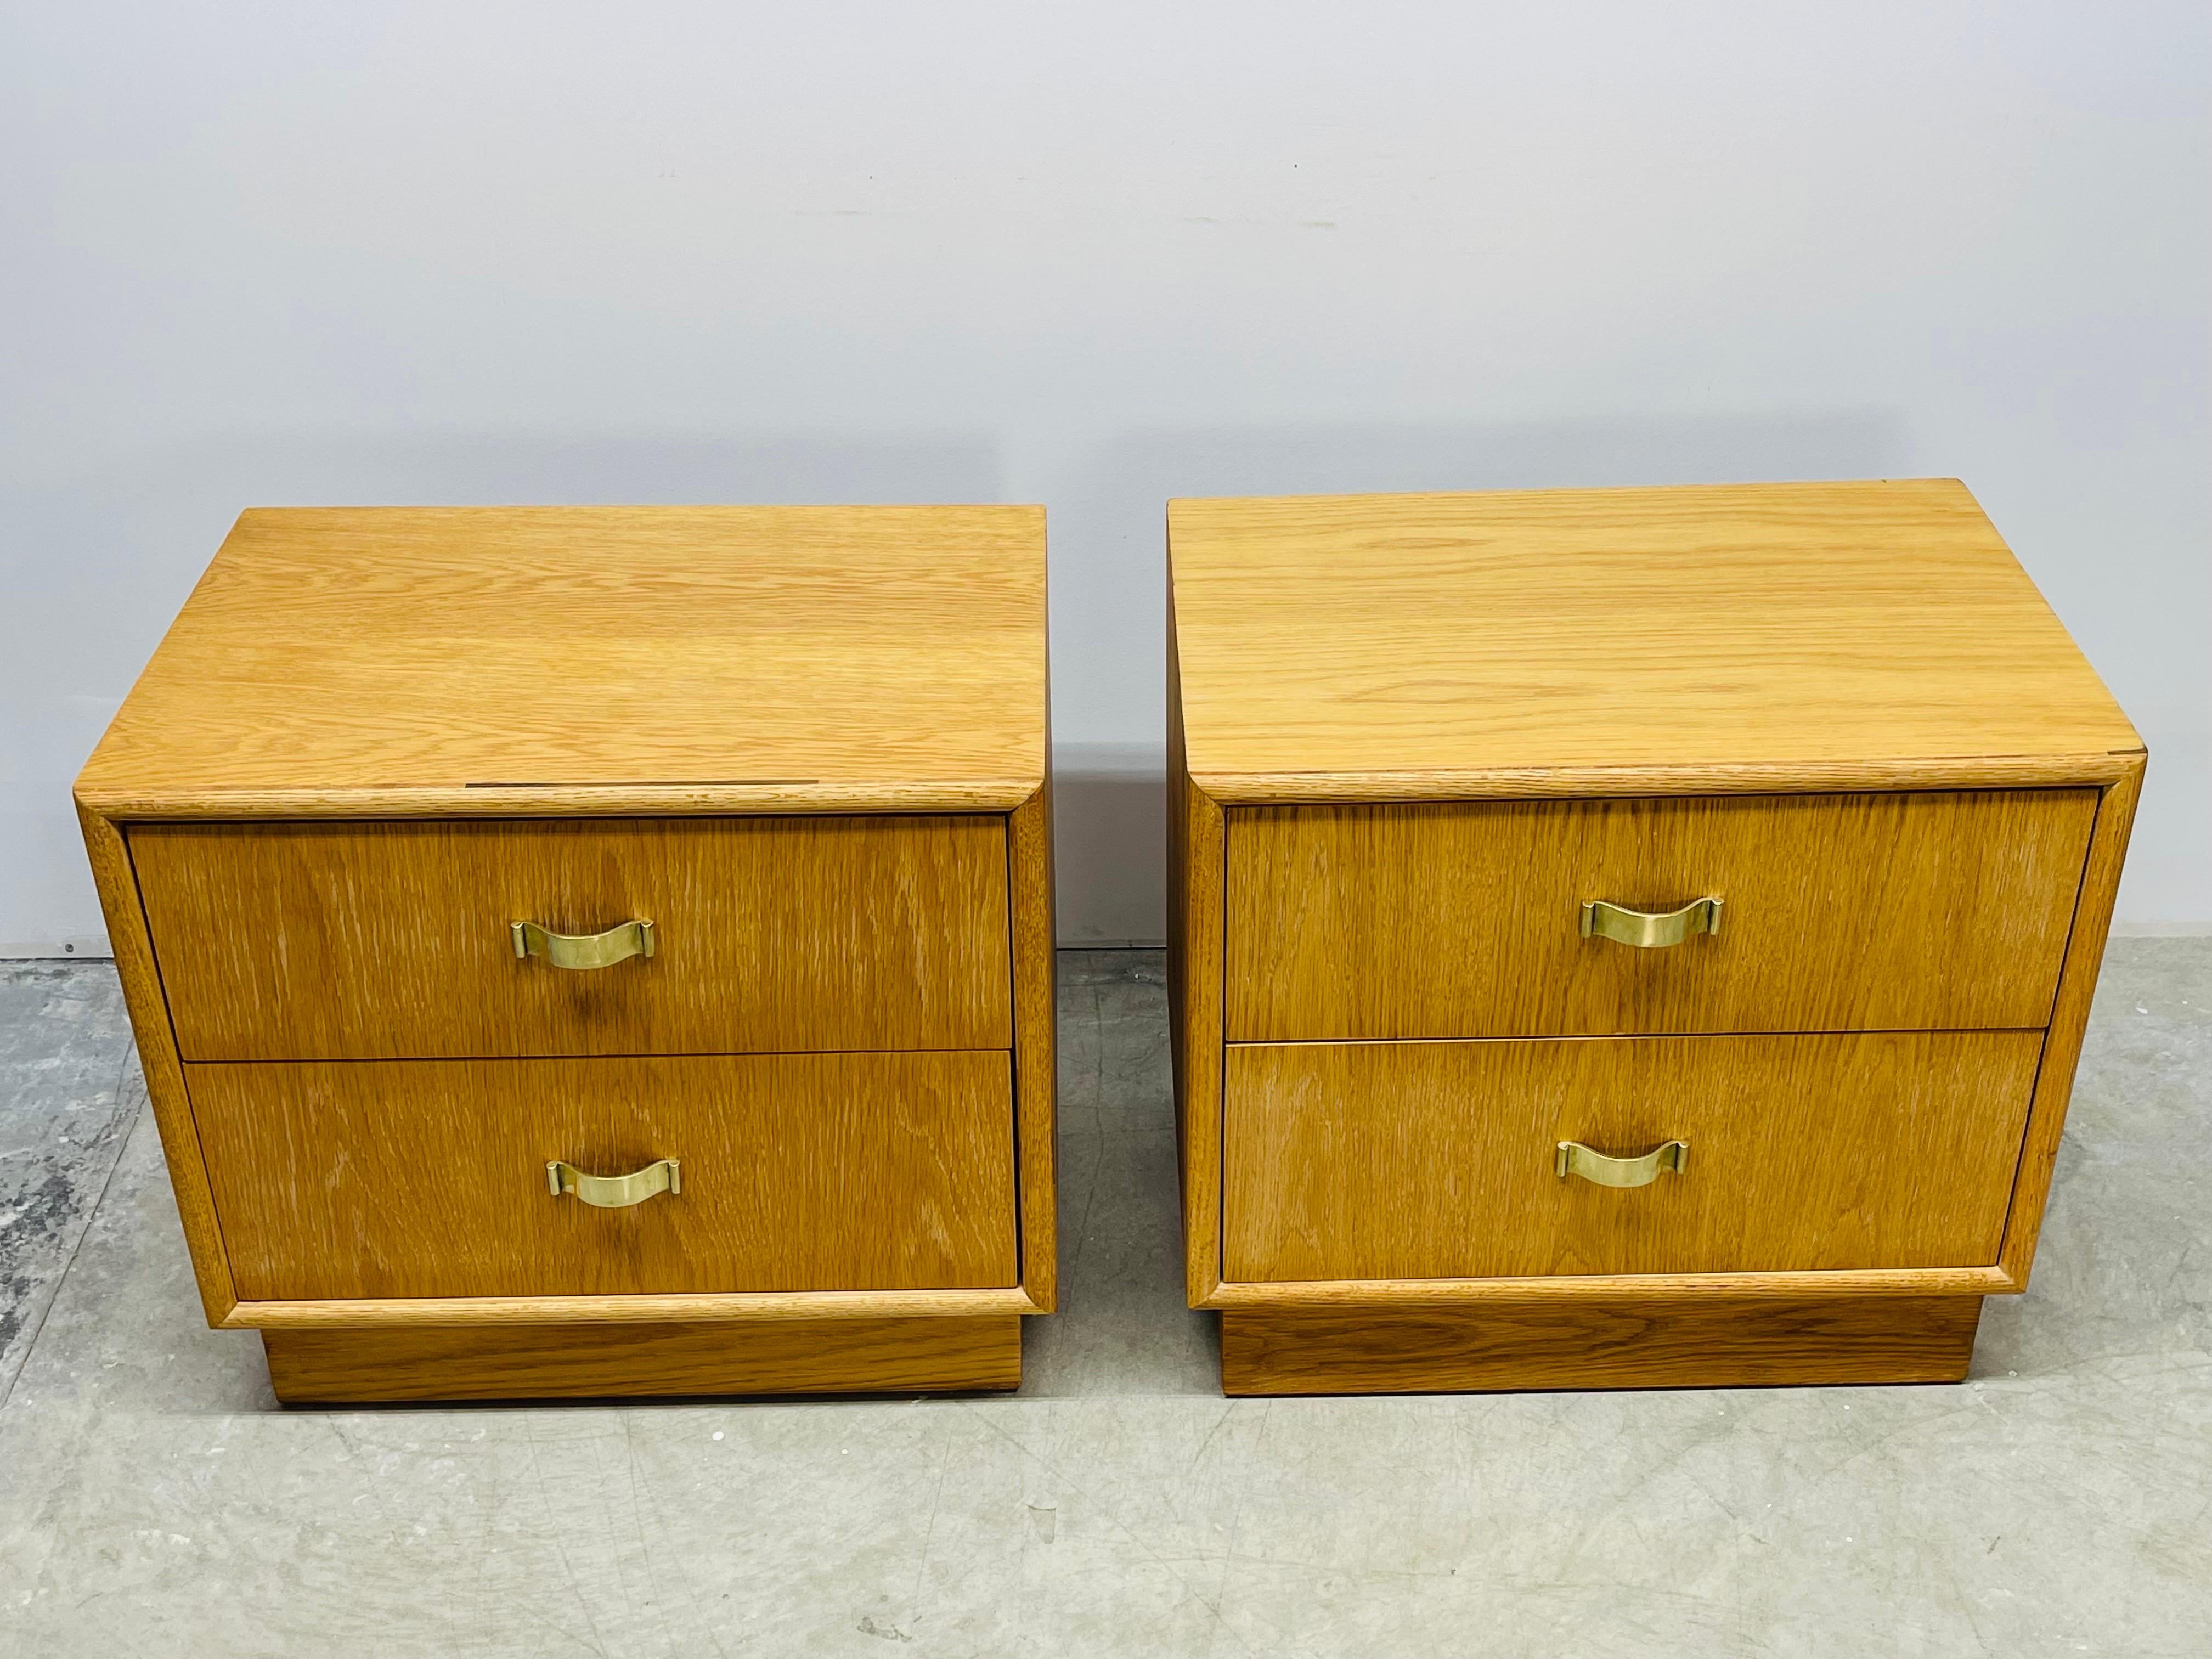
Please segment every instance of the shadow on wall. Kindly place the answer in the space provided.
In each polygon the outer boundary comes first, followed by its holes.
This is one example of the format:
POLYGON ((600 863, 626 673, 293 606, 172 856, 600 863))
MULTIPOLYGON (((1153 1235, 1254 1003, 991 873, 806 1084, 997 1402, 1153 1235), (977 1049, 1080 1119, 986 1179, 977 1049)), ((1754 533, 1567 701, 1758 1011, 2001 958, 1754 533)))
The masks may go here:
POLYGON ((1064 705, 1139 709, 1162 737, 1154 742, 1059 744, 1054 754, 1060 937, 1066 945, 1157 940, 1164 933, 1164 502, 1175 497, 1564 488, 1897 477, 1956 470, 1946 458, 1915 454, 1896 410, 1848 410, 1700 418, 1580 421, 1510 425, 1356 425, 1212 428, 1130 433, 1109 442, 1070 490, 1051 501, 1056 700, 1064 705))

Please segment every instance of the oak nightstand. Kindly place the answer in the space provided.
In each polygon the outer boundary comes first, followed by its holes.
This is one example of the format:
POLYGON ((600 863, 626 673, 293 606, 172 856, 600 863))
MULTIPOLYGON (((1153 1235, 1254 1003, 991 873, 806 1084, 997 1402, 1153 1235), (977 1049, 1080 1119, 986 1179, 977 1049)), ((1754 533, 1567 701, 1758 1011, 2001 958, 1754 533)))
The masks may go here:
POLYGON ((1032 507, 269 510, 243 514, 78 780, 80 812, 209 1320, 260 1332, 284 1401, 1012 1388, 1020 1381, 1020 1316, 1054 1306, 1054 1137, 1042 513, 1032 507))
POLYGON ((1947 480, 1723 488, 1181 501, 1170 506, 1170 929, 1189 1301, 1222 1312, 1224 1389, 1243 1394, 1958 1380, 1967 1372, 1982 1297, 2025 1289, 2145 760, 2142 742, 1963 486, 1947 480))

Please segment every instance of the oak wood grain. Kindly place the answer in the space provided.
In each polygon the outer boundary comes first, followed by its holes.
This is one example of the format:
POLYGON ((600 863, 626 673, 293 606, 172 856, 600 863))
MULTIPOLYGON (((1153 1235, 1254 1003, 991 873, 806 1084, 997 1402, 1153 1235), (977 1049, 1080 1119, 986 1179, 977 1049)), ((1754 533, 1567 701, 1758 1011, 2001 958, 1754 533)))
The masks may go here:
POLYGON ((2139 738, 1966 489, 1954 479, 1451 495, 1180 501, 1170 504, 1169 532, 1188 772, 1224 803, 1281 799, 1280 778, 1449 774, 1455 795, 1510 792, 1528 771, 1691 768, 1898 768, 1966 757, 2077 757, 2140 748, 2139 738))
POLYGON ((268 1300, 238 1303, 221 1322, 224 1328, 285 1329, 361 1329, 432 1326, 713 1322, 1033 1315, 1042 1311, 1018 1285, 995 1288, 733 1293, 366 1298, 296 1301, 268 1300))
POLYGON ((2146 756, 2136 755, 2127 775, 2102 795, 2038 1076, 2000 1261, 2021 1290, 2027 1288, 2032 1268, 2093 998, 2108 937, 2122 870, 2146 764, 2146 756))
POLYGON ((2140 740, 1961 484, 1924 480, 1656 490, 1177 502, 1170 506, 1170 958, 1203 961, 1176 984, 1178 1084, 1190 1301, 1224 1310, 1224 1379, 1243 1392, 1259 1342, 1302 1380, 1263 1389, 1622 1385, 1576 1351, 1592 1313, 1674 1321, 1619 1370, 1629 1383, 1881 1380, 1964 1374, 1980 1294, 2023 1289, 2142 764, 2140 740), (1557 1182, 1551 1143, 1571 1137, 1629 1153, 1659 1143, 1658 1115, 1698 1114, 1689 1176, 1625 1192, 1557 1182), (1670 908, 1728 879, 1723 932, 1670 951, 1638 952, 1579 935, 1583 899, 1670 908), (1710 1181, 1730 1139, 1760 1149, 1742 1209, 1725 1215, 1710 1181), (1512 1190, 1502 1142, 1531 1142, 1534 1189, 1512 1190), (1668 1049, 1711 1060, 1655 1077, 1649 1058, 1668 1049), (1900 1358, 1896 1322, 1915 1306, 1932 1310, 1900 1358), (1750 1316, 1764 1344, 1748 1360, 1729 1346, 1750 1316), (1871 1334, 1850 1328, 1854 1309, 1891 1304, 1871 1334), (1593 875, 1650 891, 1580 890, 1593 875), (1856 1162, 1832 1154, 1855 1134, 1871 1149, 1856 1162))
POLYGON ((198 1129, 161 988, 149 929, 126 843, 118 827, 80 805, 78 817, 163 1152, 167 1161, 204 1314, 210 1326, 223 1321, 238 1302, 200 1145, 198 1129))
POLYGON ((198 1065, 185 1068, 233 1273, 242 1301, 1012 1286, 1018 1277, 1009 1057, 991 1053, 198 1065), (597 1175, 623 1174, 668 1157, 680 1161, 684 1189, 618 1210, 550 1194, 544 1169, 556 1158, 597 1175))
POLYGON ((2049 1017, 2098 799, 2093 788, 1964 794, 1933 793, 1382 806, 1240 808, 1228 813, 1226 1025, 1231 1039, 1253 1042, 1535 1035, 2041 1026, 2049 1017), (1580 933, 1581 905, 1592 899, 1659 912, 1704 896, 1723 898, 1722 928, 1669 948, 1640 949, 1580 933))
POLYGON ((1008 884, 1012 903, 1012 950, 1013 1070, 1021 1226, 1021 1285, 1037 1310, 1049 1312, 1056 1308, 1057 1282, 1056 981, 1050 791, 1048 784, 1009 817, 1007 828, 1008 884))
POLYGON ((111 817, 522 815, 553 811, 1012 811, 1042 782, 1045 759, 1043 512, 1035 506, 253 509, 242 514, 78 779, 79 798, 111 817))
POLYGON ((557 820, 486 823, 161 823, 134 826, 129 837, 183 1054, 199 1060, 1007 1047, 1011 1039, 1006 820, 983 817, 557 820), (509 924, 532 919, 556 932, 592 933, 640 917, 655 922, 656 953, 581 972, 514 955, 509 924))
POLYGON ((1175 635, 1175 612, 1170 572, 1168 616, 1167 904, 1170 1043, 1179 1150, 1178 1168, 1188 1297, 1193 1306, 1201 1304, 1220 1283, 1221 1048, 1224 1024, 1223 866, 1224 821, 1221 809, 1192 782, 1186 769, 1175 635))
POLYGON ((1692 762, 1623 767, 1500 768, 1468 770, 1376 771, 1364 774, 1305 773, 1196 775, 1192 781, 1230 809, 1250 805, 1359 804, 1747 794, 1881 793, 1907 790, 1978 790, 2108 786, 2123 777, 2136 750, 2098 750, 2077 755, 1959 757, 1923 761, 1729 763, 1692 762))
POLYGON ((1492 1275, 1674 1273, 1983 1266, 1996 1262, 2042 1038, 2038 1031, 1234 1046, 1226 1052, 1224 1278, 1237 1281, 1478 1278, 1492 1275), (1689 1170, 1638 1188, 1610 1188, 1554 1173, 1554 1146, 1569 1139, 1627 1157, 1679 1138, 1690 1144, 1689 1170))
POLYGON ((1223 1386, 1232 1395, 1499 1390, 1743 1387, 1959 1382, 1968 1374, 1980 1308, 1978 1296, 1856 1300, 1832 1298, 1747 1304, 1627 1297, 1608 1302, 1457 1311, 1254 1311, 1222 1316, 1223 1386))
POLYGON ((582 1324, 374 1331, 267 1331, 263 1335, 273 1390, 286 1403, 526 1398, 1003 1390, 1020 1385, 1021 1330, 1018 1316, 963 1318, 884 1318, 808 1323, 582 1324))
MULTIPOLYGON (((1541 1275, 1450 1279, 1345 1279, 1221 1283, 1200 1305, 1215 1310, 1262 1310, 1453 1309, 1498 1305, 1550 1305, 1565 1302, 1608 1302, 1634 1298, 1759 1302, 2005 1294, 2021 1290, 1999 1265, 1986 1267, 1723 1273, 1541 1275)), ((244 1316, 258 1304, 242 1304, 231 1323, 258 1322, 244 1316)))
POLYGON ((1043 519, 1036 507, 307 510, 243 514, 78 781, 77 793, 210 1322, 269 1329, 280 1394, 296 1398, 477 1398, 598 1392, 1012 1387, 1019 1380, 1018 1321, 1056 1295, 1043 519), (511 956, 511 921, 581 933, 643 915, 656 922, 656 956, 578 975, 511 956), (684 1191, 607 1212, 545 1191, 549 1156, 611 1174, 671 1153, 684 1162, 684 1191))

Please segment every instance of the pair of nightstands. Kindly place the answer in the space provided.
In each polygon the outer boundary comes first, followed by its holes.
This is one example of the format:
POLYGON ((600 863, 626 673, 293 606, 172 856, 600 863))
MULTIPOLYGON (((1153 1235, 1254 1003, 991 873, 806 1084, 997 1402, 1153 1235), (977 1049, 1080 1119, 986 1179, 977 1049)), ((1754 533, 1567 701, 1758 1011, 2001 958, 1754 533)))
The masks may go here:
MULTIPOLYGON (((1964 1375, 1982 1295, 2023 1288, 2143 762, 2140 742, 1960 486, 1921 483, 1176 503, 1171 510, 1170 927, 1190 1300, 1223 1311, 1224 1387, 1237 1393, 1940 1379, 1964 1375)), ((87 834, 210 1321, 261 1330, 279 1396, 298 1400, 1013 1387, 1022 1316, 1054 1308, 1052 1030, 1042 514, 1027 508, 254 512, 243 517, 79 782, 87 834)))

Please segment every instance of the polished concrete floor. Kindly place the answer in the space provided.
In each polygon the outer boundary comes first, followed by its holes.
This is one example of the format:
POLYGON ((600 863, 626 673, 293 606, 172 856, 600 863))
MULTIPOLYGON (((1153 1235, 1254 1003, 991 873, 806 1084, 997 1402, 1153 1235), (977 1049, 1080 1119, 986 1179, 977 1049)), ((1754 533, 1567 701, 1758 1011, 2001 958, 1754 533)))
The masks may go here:
POLYGON ((118 1656, 1003 1656, 1960 1655, 2205 1656, 2212 1643, 2212 940, 2124 940, 2107 962, 2032 1292, 1988 1304, 1973 1379, 1962 1387, 1223 1401, 1215 1391, 1213 1331, 1180 1300, 1163 981, 1156 953, 1072 953, 1062 959, 1064 1313, 1030 1325, 1026 1387, 1014 1397, 330 1412, 277 1409, 253 1337, 204 1329, 111 972, 96 963, 0 969, 0 1655, 118 1656))

